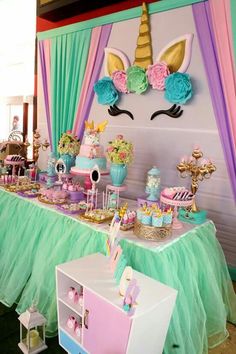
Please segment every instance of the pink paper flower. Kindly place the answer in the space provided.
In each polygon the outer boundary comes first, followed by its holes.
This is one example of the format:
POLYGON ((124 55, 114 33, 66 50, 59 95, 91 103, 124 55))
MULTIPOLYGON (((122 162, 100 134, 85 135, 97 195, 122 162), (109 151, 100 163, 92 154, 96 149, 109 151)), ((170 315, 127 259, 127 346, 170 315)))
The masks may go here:
POLYGON ((121 152, 120 151, 119 156, 121 160, 125 160, 126 156, 126 153, 125 152, 121 152))
POLYGON ((112 77, 112 78, 114 85, 119 92, 125 93, 129 93, 129 92, 127 88, 127 77, 126 72, 121 70, 122 71, 117 71, 113 72, 112 77))
POLYGON ((148 80, 153 89, 162 90, 166 89, 165 88, 165 79, 170 73, 168 67, 165 62, 159 62, 152 65, 148 66, 147 73, 148 80))
POLYGON ((111 152, 115 149, 111 146, 108 146, 107 151, 107 152, 111 152))
POLYGON ((119 134, 120 135, 117 135, 116 139, 121 140, 123 140, 123 135, 119 134))

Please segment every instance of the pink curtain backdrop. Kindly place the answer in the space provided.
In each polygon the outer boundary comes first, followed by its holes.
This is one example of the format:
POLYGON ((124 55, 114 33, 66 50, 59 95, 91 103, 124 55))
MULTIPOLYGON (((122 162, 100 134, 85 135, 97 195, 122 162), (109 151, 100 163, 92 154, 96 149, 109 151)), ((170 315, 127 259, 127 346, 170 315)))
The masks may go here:
POLYGON ((89 53, 89 57, 87 67, 85 73, 85 78, 82 89, 83 94, 80 99, 78 107, 78 111, 76 117, 73 131, 81 140, 84 132, 84 122, 89 118, 89 114, 91 106, 93 101, 94 95, 94 83, 98 80, 104 57, 104 49, 107 45, 110 34, 112 28, 112 24, 108 24, 97 28, 93 29, 92 36, 91 47, 94 46, 89 53))
POLYGON ((209 4, 211 13, 213 29, 214 29, 215 41, 218 56, 219 66, 223 89, 224 94, 228 113, 229 121, 233 137, 234 151, 236 156, 236 78, 234 58, 233 44, 232 33, 231 16, 230 9, 230 0, 209 0, 209 4))
POLYGON ((232 188, 233 195, 236 203, 236 163, 233 136, 226 99, 222 82, 222 78, 215 37, 212 21, 212 17, 210 5, 208 1, 204 2, 198 3, 192 5, 194 18, 200 47, 205 68, 207 78, 217 125, 228 172, 232 188))
POLYGON ((98 47, 102 28, 101 27, 97 27, 92 30, 92 32, 90 46, 85 74, 83 84, 79 101, 77 114, 74 122, 73 133, 76 134, 81 130, 81 127, 84 122, 80 119, 85 102, 89 87, 90 81, 92 75, 98 47))

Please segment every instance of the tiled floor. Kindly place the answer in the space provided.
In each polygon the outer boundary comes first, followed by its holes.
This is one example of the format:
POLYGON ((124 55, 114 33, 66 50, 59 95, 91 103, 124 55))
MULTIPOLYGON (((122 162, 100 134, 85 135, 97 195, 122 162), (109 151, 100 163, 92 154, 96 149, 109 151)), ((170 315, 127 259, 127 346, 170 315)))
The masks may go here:
POLYGON ((236 326, 231 324, 227 324, 227 328, 229 332, 229 336, 227 340, 220 345, 213 349, 209 350, 209 354, 235 354, 236 352, 236 326))
MULTIPOLYGON (((17 315, 13 307, 10 311, 0 304, 0 354, 23 354, 18 347, 19 337, 19 322, 17 318, 17 315)), ((209 350, 209 354, 236 354, 236 326, 231 324, 227 324, 227 328, 229 332, 229 336, 227 340, 219 346, 213 349, 209 350)), ((48 349, 43 353, 54 354, 65 354, 65 351, 59 346, 57 337, 49 339, 47 338, 46 343, 47 341, 48 349)), ((236 283, 234 283, 235 293, 236 291, 236 283)))
MULTIPOLYGON (((229 332, 229 336, 227 340, 219 346, 211 350, 209 350, 209 354, 236 354, 236 326, 231 324, 227 324, 227 328, 229 332)), ((236 294, 236 282, 233 282, 233 284, 236 294)))

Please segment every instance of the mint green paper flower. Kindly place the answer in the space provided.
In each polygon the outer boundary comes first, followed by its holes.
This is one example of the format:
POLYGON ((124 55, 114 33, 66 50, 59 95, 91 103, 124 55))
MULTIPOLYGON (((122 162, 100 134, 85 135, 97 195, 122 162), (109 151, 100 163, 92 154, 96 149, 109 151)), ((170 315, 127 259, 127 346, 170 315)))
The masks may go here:
POLYGON ((165 97, 169 102, 174 103, 183 104, 187 102, 192 96, 192 87, 191 80, 189 74, 176 72, 176 73, 171 74, 167 77, 165 79, 165 97))
POLYGON ((146 91, 148 87, 148 81, 145 70, 143 68, 136 66, 132 66, 127 69, 127 87, 130 92, 134 92, 138 94, 140 94, 146 91))
POLYGON ((103 77, 103 78, 96 82, 94 86, 94 90, 98 97, 98 103, 104 105, 113 105, 119 98, 119 94, 113 83, 112 79, 109 77, 103 77))

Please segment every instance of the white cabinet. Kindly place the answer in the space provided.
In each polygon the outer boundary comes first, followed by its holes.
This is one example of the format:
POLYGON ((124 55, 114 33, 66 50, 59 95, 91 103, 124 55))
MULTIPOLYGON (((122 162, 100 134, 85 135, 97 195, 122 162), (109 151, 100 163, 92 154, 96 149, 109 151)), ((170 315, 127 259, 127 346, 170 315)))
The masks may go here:
POLYGON ((94 354, 137 354, 142 353, 155 354, 162 353, 165 339, 175 302, 177 291, 138 272, 134 271, 133 277, 137 280, 140 289, 134 314, 130 317, 123 309, 123 299, 119 294, 119 290, 109 266, 108 258, 100 254, 94 254, 89 256, 60 265, 56 267, 57 297, 59 343, 68 352, 72 354, 83 354, 87 353, 94 354), (72 294, 76 296, 75 301, 72 294))

